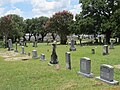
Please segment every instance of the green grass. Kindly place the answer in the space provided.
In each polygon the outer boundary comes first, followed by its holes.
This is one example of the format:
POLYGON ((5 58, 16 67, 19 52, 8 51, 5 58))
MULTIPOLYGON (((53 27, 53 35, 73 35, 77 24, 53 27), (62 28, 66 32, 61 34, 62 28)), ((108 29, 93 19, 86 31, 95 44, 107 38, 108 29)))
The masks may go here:
MULTIPOLYGON (((35 60, 19 61, 4 61, 2 57, 0 57, 0 90, 120 90, 120 85, 117 85, 115 86, 104 83, 102 81, 96 80, 95 79, 96 76, 99 76, 100 70, 100 65, 103 64, 108 64, 113 66, 117 64, 120 64, 120 55, 119 50, 120 52, 120 46, 115 46, 115 49, 111 49, 109 55, 103 56, 102 53, 102 46, 86 46, 80 47, 82 46, 76 46, 77 51, 71 52, 71 58, 72 66, 72 70, 67 70, 65 67, 65 52, 69 51, 69 46, 66 47, 66 45, 58 45, 57 48, 57 53, 60 66, 60 70, 56 70, 55 66, 48 66, 48 62, 49 63, 52 50, 51 45, 42 44, 38 44, 38 47, 36 48, 31 46, 33 45, 29 44, 27 45, 30 47, 25 47, 25 49, 26 53, 30 52, 31 53, 33 49, 37 50, 39 57, 41 53, 44 53, 46 56, 46 61, 35 60), (81 56, 82 57, 89 57, 91 60, 91 70, 94 74, 94 78, 88 78, 81 76, 77 76, 77 73, 80 69, 80 65, 79 65, 81 56), (91 54, 91 49, 94 48, 95 48, 96 54, 91 54), (49 53, 48 51, 49 49, 49 53)), ((120 70, 115 68, 114 71, 114 79, 119 81, 120 83, 120 70)), ((21 47, 19 47, 18 49, 20 53, 21 51, 21 47)), ((0 51, 6 51, 6 49, 0 49, 0 51)))

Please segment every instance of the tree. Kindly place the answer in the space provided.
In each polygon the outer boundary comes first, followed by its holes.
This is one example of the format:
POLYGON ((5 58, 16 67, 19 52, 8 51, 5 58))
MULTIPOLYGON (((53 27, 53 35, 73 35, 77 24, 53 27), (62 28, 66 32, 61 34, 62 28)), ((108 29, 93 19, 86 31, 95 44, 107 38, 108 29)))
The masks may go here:
POLYGON ((106 38, 106 42, 109 43, 110 43, 110 37, 114 30, 114 24, 115 24, 112 20, 112 18, 116 10, 119 9, 120 4, 119 3, 120 1, 118 0, 80 0, 80 3, 82 3, 82 17, 85 18, 89 17, 93 19, 95 21, 94 26, 95 30, 97 33, 100 32, 104 34, 105 34, 106 38))
POLYGON ((0 33, 1 31, 3 38, 4 36, 5 42, 5 47, 7 47, 7 40, 8 38, 12 38, 12 39, 21 35, 20 33, 23 31, 21 31, 22 29, 23 24, 22 26, 23 20, 23 18, 17 15, 13 14, 10 14, 6 16, 0 18, 0 33))
POLYGON ((66 44, 67 40, 67 35, 71 34, 70 33, 70 31, 69 27, 71 23, 73 20, 73 16, 70 12, 66 11, 64 11, 56 13, 50 18, 49 27, 52 27, 52 33, 53 31, 59 35, 61 39, 60 42, 62 44, 66 44))

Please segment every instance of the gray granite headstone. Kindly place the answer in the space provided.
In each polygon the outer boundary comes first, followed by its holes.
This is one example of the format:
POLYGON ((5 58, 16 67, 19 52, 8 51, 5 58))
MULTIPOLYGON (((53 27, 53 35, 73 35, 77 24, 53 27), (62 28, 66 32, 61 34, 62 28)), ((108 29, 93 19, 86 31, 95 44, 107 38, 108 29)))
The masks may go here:
POLYGON ((22 50, 21 54, 26 54, 24 48, 24 46, 20 47, 22 48, 22 50))
POLYGON ((103 55, 108 55, 109 54, 108 51, 108 45, 104 45, 103 48, 103 55))
POLYGON ((12 48, 12 40, 10 38, 8 41, 8 51, 14 50, 12 48))
POLYGON ((73 39, 71 40, 70 51, 76 51, 76 49, 74 45, 75 43, 73 39))
POLYGON ((56 44, 54 43, 52 44, 53 48, 51 58, 50 64, 58 64, 58 60, 56 52, 56 44))
POLYGON ((108 65, 106 64, 102 64, 100 67, 100 77, 96 77, 96 79, 98 79, 107 83, 112 84, 114 85, 120 83, 118 81, 114 80, 114 70, 113 66, 108 65))
POLYGON ((35 50, 33 50, 32 53, 32 58, 37 59, 38 59, 37 51, 35 50))
POLYGON ((65 53, 66 57, 66 68, 71 70, 71 63, 70 52, 67 52, 65 53))
POLYGON ((110 49, 114 49, 114 44, 113 46, 114 41, 112 40, 111 39, 110 49))
POLYGON ((91 60, 89 58, 85 57, 84 57, 80 59, 80 71, 78 71, 78 75, 82 75, 86 77, 92 78, 93 76, 93 74, 91 72, 91 60))
POLYGON ((45 56, 46 55, 42 54, 41 53, 40 60, 46 60, 45 57, 45 56))

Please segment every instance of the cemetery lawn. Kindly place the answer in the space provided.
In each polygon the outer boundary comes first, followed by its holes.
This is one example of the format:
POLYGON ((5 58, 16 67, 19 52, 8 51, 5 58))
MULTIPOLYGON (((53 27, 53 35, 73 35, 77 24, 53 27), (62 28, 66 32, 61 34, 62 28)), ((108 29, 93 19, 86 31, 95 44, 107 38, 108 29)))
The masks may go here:
MULTIPOLYGON (((49 63, 52 50, 51 45, 46 45, 46 43, 42 43, 44 44, 38 44, 38 48, 32 47, 32 44, 28 44, 28 47, 25 47, 25 52, 28 53, 30 52, 31 53, 33 49, 37 50, 39 57, 41 53, 44 53, 46 58, 46 61, 34 60, 33 59, 24 61, 5 61, 1 55, 0 58, 0 90, 120 90, 120 85, 110 85, 98 80, 95 80, 95 77, 100 75, 100 65, 103 64, 107 64, 111 65, 115 67, 114 70, 114 79, 120 82, 120 66, 119 69, 114 66, 119 64, 120 64, 120 46, 115 46, 115 49, 110 49, 109 54, 110 55, 103 56, 102 53, 102 46, 82 46, 84 47, 79 46, 75 46, 77 51, 75 51, 71 52, 71 58, 72 70, 67 70, 65 67, 66 64, 65 59, 65 52, 68 51, 69 51, 69 46, 63 45, 58 45, 57 48, 57 52, 60 68, 61 69, 56 69, 56 66, 48 66, 48 62, 49 63), (87 78, 82 76, 78 76, 77 73, 80 69, 80 58, 82 57, 87 57, 91 59, 91 72, 94 74, 94 78, 87 78), (95 48, 96 54, 91 54, 91 49, 94 48, 95 48)), ((6 52, 8 50, 0 48, 0 51, 6 52)), ((21 52, 21 47, 18 47, 18 51, 21 52)))

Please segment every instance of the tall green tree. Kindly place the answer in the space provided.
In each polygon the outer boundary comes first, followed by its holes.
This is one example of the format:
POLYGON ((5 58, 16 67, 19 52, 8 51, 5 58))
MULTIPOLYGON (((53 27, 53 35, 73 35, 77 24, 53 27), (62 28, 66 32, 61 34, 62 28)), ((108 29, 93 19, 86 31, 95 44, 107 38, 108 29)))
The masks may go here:
POLYGON ((0 18, 0 31, 5 40, 5 48, 7 45, 7 39, 10 38, 14 39, 15 38, 19 37, 21 35, 23 24, 23 18, 17 15, 13 14, 9 14, 9 15, 4 16, 0 18))
POLYGON ((95 29, 94 29, 96 33, 100 32, 104 34, 105 34, 106 38, 106 42, 108 43, 110 42, 110 38, 113 32, 114 32, 114 28, 115 22, 112 21, 112 18, 117 9, 119 9, 120 4, 119 3, 120 1, 118 0, 80 0, 80 3, 82 3, 82 11, 81 16, 84 18, 90 17, 91 18, 95 21, 94 26, 95 29))
POLYGON ((71 34, 70 33, 70 31, 69 27, 71 23, 73 20, 73 14, 69 13, 71 12, 66 11, 62 11, 62 12, 55 13, 50 19, 50 23, 49 26, 53 28, 51 29, 55 31, 53 32, 55 32, 59 35, 61 39, 60 43, 62 44, 66 44, 67 40, 67 35, 71 34))

